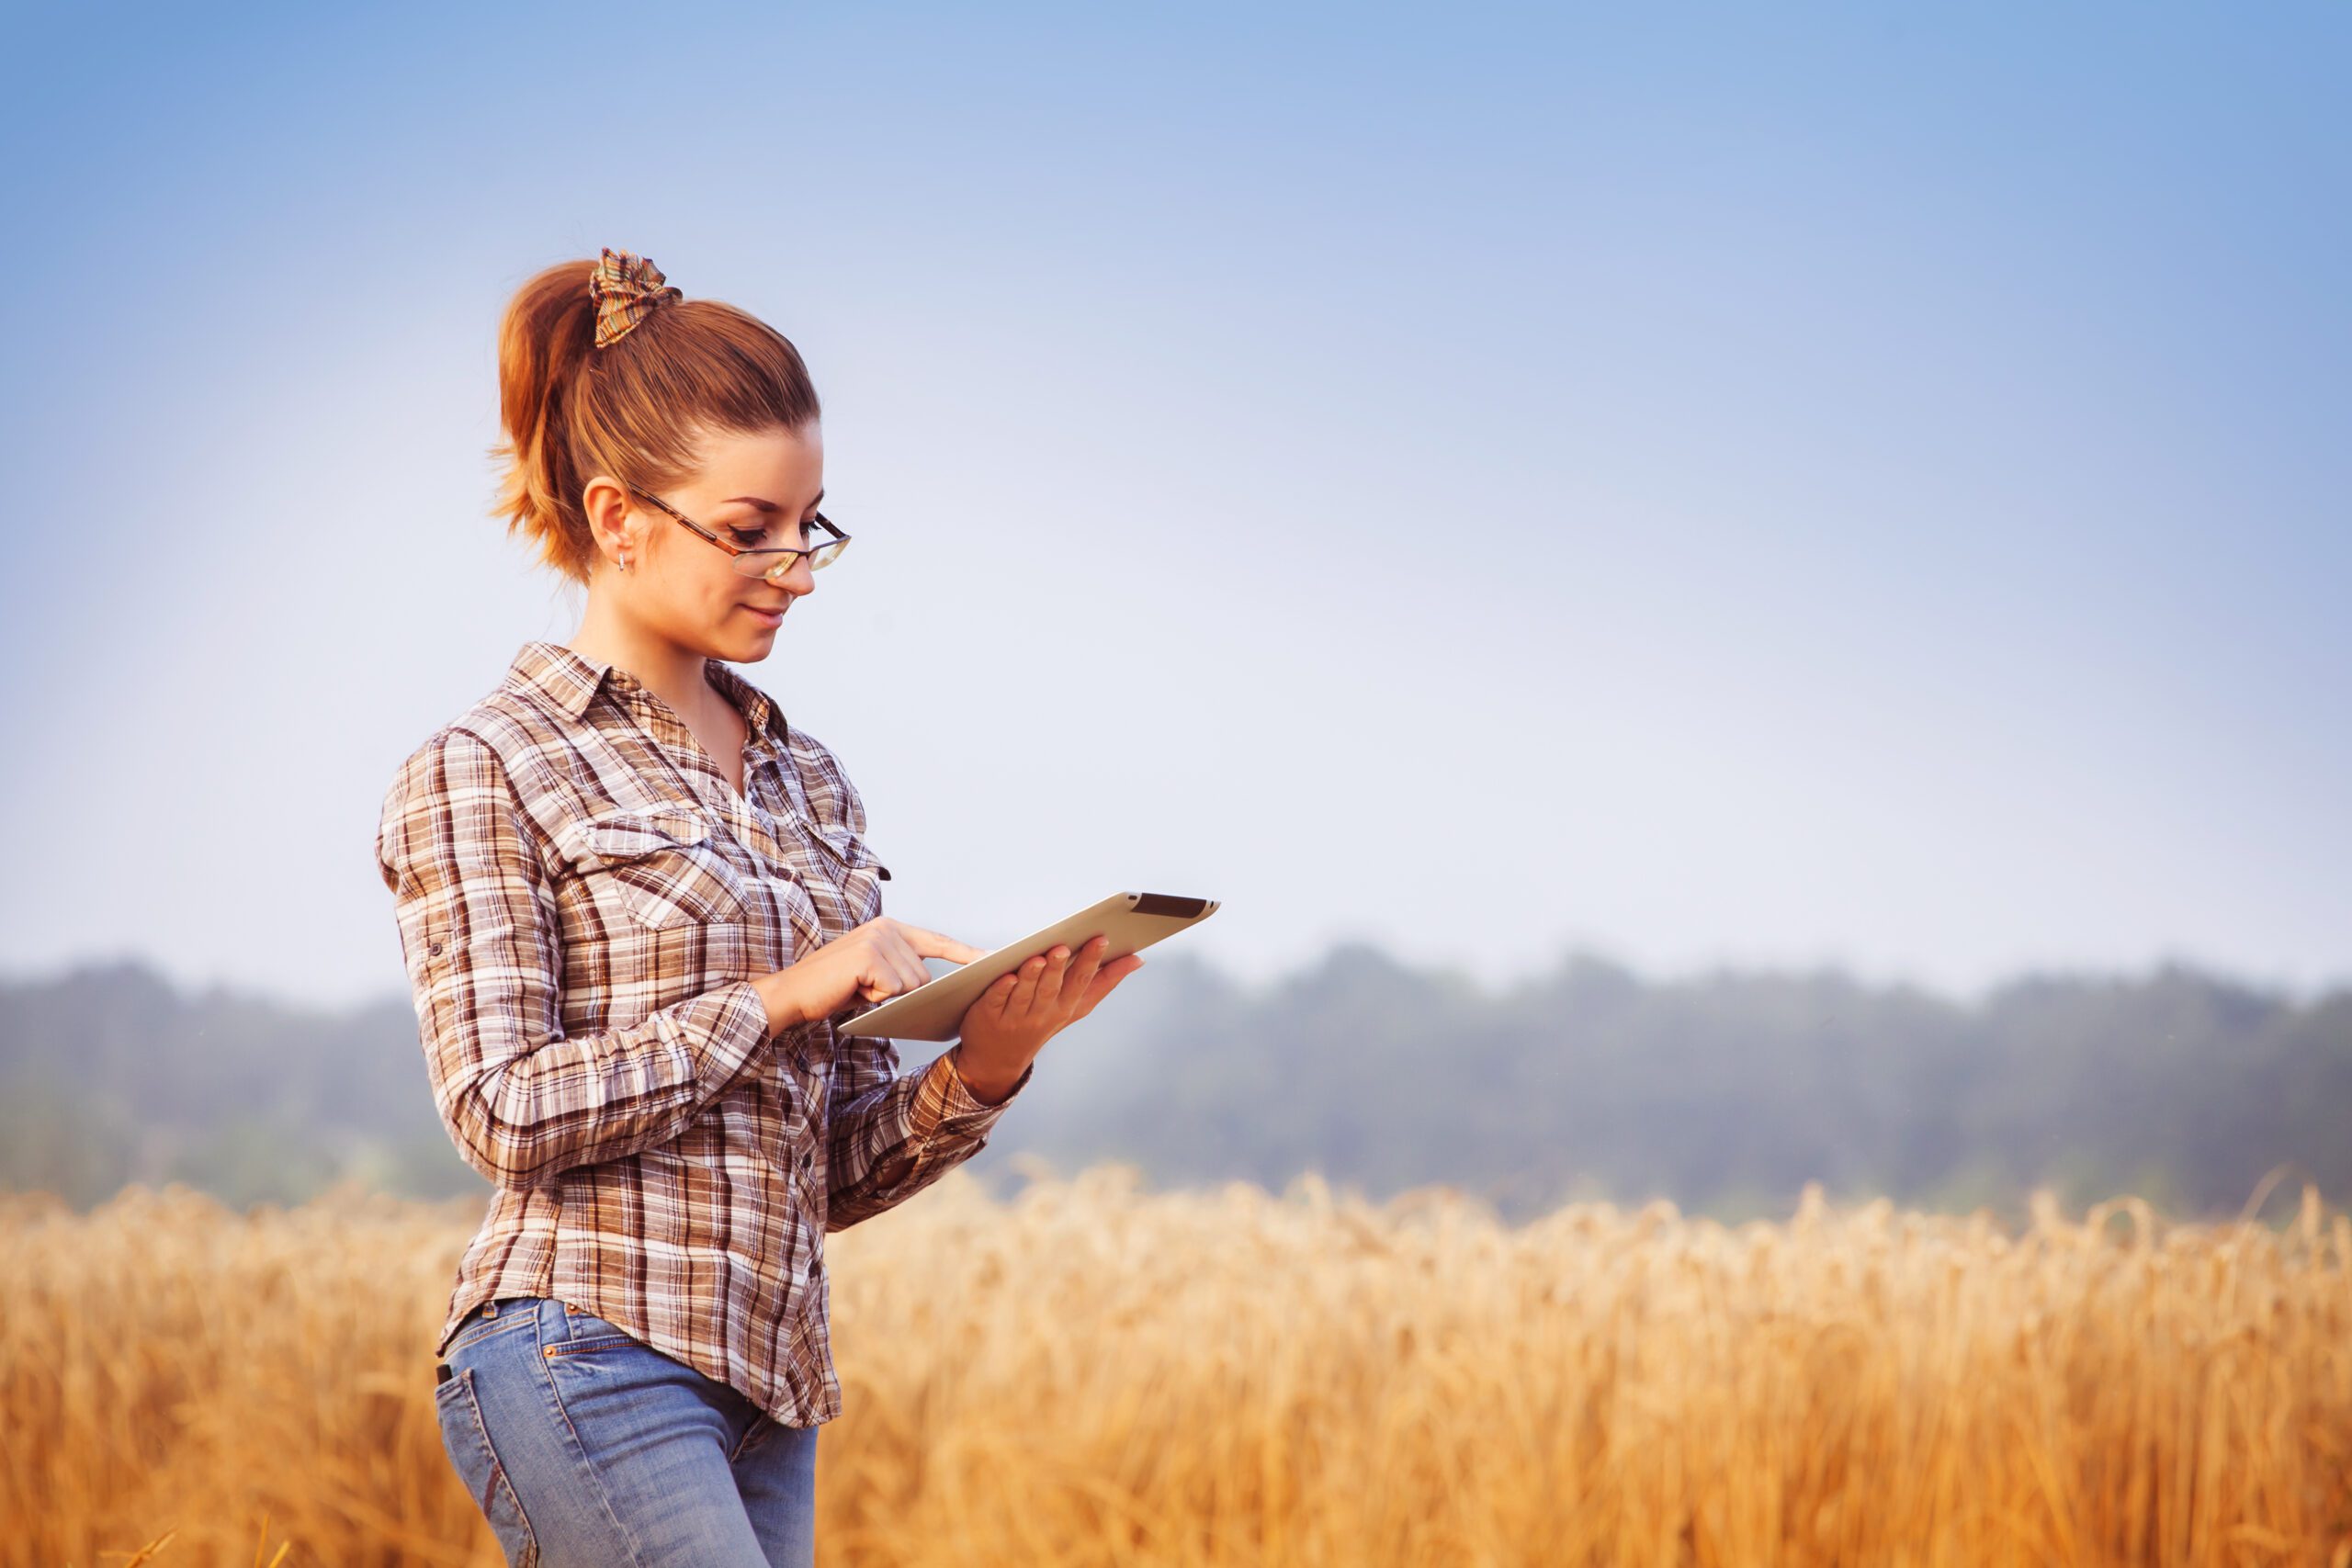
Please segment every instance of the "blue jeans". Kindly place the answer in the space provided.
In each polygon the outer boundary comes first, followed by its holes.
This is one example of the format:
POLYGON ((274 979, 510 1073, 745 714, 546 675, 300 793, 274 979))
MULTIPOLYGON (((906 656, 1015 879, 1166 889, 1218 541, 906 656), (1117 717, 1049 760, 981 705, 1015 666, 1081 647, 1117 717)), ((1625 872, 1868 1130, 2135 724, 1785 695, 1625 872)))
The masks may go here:
POLYGON ((638 1341, 612 1324, 550 1297, 521 1297, 488 1303, 467 1317, 451 1342, 435 1399, 445 1448, 514 1568, 655 1568, 690 1564, 726 1568, 813 1568, 816 1447, 820 1427, 780 1424, 739 1392, 638 1341))

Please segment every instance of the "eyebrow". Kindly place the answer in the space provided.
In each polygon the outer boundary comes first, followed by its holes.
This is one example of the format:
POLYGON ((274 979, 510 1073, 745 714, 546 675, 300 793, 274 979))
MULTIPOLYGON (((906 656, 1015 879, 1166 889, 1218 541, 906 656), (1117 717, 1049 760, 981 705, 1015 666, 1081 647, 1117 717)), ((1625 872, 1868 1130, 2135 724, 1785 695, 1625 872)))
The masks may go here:
MULTIPOLYGON (((774 513, 785 510, 775 503, 763 498, 746 495, 731 498, 718 503, 720 507, 741 503, 747 503, 764 513, 774 513)), ((825 491, 821 488, 809 504, 813 507, 823 500, 825 491)))

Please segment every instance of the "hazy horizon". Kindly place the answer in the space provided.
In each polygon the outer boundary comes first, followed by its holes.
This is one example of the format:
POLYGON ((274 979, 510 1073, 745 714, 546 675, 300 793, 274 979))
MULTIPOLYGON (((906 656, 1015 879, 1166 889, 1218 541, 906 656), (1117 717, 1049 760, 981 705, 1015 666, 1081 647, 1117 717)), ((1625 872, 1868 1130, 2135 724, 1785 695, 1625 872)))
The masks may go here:
MULTIPOLYGON (((1196 962, 1238 995, 1258 1002, 1366 949, 1414 977, 1456 977, 1470 986, 1474 1001, 1486 1005, 1559 977, 1576 964, 1597 964, 1622 970, 1638 984, 1664 990, 1713 981, 1834 979, 1865 992, 1915 991, 1938 1003, 1973 1010, 2011 987, 2048 982, 2131 985, 2175 972, 2258 995, 2282 1004, 2306 1008, 2352 992, 2352 977, 2304 985, 2246 975, 2183 955, 2160 955, 2138 965, 2029 964, 1969 986, 1943 986, 1899 974, 1872 975, 1832 959, 1816 964, 1723 962, 1651 967, 1587 944, 1573 944, 1531 967, 1494 976, 1442 959, 1416 957, 1364 938, 1348 936, 1281 969, 1252 971, 1227 964, 1215 953, 1194 953, 1182 943, 1152 951, 1155 961, 1196 962)), ((286 1006, 344 1011, 387 1004, 413 1005, 400 976, 374 991, 347 998, 319 998, 233 976, 189 976, 177 974, 151 954, 126 948, 73 954, 47 965, 0 964, 0 987, 51 985, 74 975, 122 965, 143 966, 184 997, 198 998, 212 991, 286 1006)), ((905 1049, 935 1054, 935 1047, 918 1041, 905 1049)))

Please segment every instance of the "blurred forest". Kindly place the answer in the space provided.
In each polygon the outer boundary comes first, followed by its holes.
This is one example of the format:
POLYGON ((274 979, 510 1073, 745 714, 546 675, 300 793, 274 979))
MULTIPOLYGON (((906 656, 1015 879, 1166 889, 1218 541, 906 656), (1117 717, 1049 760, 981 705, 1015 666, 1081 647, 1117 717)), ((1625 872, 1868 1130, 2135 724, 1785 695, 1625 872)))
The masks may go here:
MULTIPOLYGON (((1966 1004, 1905 986, 1867 987, 1838 973, 1725 973, 1654 982, 1586 953, 1503 992, 1349 943, 1305 972, 1247 987, 1183 953, 1159 955, 1095 1014, 1048 1043, 1023 1099, 965 1170, 997 1188, 1026 1155, 1061 1169, 1121 1160, 1163 1189, 1242 1179, 1276 1190, 1308 1168, 1376 1201, 1407 1188, 1441 1183, 1483 1199, 1513 1222, 1570 1199, 1669 1200, 1726 1221, 1788 1214, 1808 1180, 1841 1198, 1885 1197, 1931 1211, 1988 1207, 2014 1218, 2037 1185, 2074 1205, 2132 1192, 2180 1217, 2234 1217, 2277 1167, 2290 1193, 2310 1180, 2333 1202, 2352 1194, 2352 988, 2299 1001, 2175 964, 2135 976, 2030 976, 1966 1004)), ((487 1191, 454 1152, 434 1111, 411 1004, 400 995, 356 1010, 325 1013, 222 988, 187 995, 145 964, 122 961, 0 984, 0 1186, 47 1189, 85 1209, 130 1182, 183 1181, 234 1203, 302 1201, 341 1179, 423 1199, 487 1191)), ((946 1046, 901 1041, 902 1070, 915 1070, 946 1046)))

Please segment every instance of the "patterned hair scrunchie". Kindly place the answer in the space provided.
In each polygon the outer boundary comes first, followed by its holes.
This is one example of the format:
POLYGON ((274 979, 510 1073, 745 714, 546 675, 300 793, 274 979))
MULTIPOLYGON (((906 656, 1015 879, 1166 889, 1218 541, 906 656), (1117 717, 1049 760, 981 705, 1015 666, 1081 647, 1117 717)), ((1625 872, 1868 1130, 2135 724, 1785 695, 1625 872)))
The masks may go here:
POLYGON ((675 286, 665 286, 664 275, 647 258, 604 246, 599 263, 590 280, 590 291, 597 305, 594 347, 605 348, 624 336, 662 304, 684 299, 681 291, 675 286))

